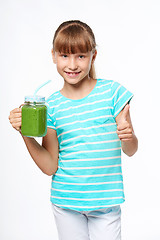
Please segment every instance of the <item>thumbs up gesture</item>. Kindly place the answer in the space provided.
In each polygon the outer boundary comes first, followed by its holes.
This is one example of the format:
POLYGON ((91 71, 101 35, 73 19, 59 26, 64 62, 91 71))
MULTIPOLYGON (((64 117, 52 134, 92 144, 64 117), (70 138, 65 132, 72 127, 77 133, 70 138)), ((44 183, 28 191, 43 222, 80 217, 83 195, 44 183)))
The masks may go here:
POLYGON ((116 118, 117 126, 117 133, 119 138, 122 142, 126 142, 127 141, 132 140, 133 136, 133 129, 130 116, 129 109, 130 107, 128 103, 124 108, 119 114, 116 118))

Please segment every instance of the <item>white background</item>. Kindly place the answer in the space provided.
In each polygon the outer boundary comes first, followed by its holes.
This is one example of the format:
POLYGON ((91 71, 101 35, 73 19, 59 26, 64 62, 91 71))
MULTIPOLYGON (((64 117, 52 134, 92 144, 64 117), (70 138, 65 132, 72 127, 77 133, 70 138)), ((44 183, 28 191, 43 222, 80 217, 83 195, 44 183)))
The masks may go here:
POLYGON ((1 132, 0 181, 0 240, 44 240, 58 239, 57 232, 50 204, 50 190, 51 178, 41 172, 30 157, 20 136, 11 126, 8 119, 9 111, 23 103, 25 95, 33 94, 37 86, 51 78, 52 83, 40 90, 39 94, 47 96, 62 88, 63 82, 52 62, 51 53, 53 35, 60 23, 67 20, 78 19, 90 25, 96 36, 98 55, 95 63, 98 78, 112 79, 119 82, 135 94, 131 102, 131 113, 133 125, 139 141, 139 150, 131 159, 123 154, 123 170, 126 201, 122 206, 122 240, 160 240, 159 224, 160 208, 160 173, 159 141, 160 137, 159 116, 159 106, 160 54, 160 2, 156 0, 100 0, 96 1, 86 0, 63 0, 59 1, 51 0, 38 1, 32 0, 0 0, 0 80, 0 120, 1 132))

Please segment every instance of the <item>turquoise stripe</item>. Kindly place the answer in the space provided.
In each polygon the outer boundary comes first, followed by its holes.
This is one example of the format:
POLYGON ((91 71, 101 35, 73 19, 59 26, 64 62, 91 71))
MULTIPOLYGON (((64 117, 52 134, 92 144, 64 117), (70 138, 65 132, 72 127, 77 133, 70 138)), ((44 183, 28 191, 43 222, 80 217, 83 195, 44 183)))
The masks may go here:
POLYGON ((111 113, 111 109, 106 109, 102 107, 102 109, 98 109, 98 110, 92 112, 88 112, 82 115, 83 114, 79 115, 81 114, 74 115, 70 114, 65 116, 63 116, 59 119, 57 119, 57 124, 60 126, 64 124, 64 120, 66 125, 72 122, 72 123, 76 124, 73 122, 79 121, 81 124, 81 122, 96 121, 100 114, 101 116, 100 120, 101 119, 107 119, 105 118, 109 119, 114 117, 113 116, 111 113))
MULTIPOLYGON (((109 132, 111 133, 104 132, 104 133, 102 132, 101 134, 100 132, 91 134, 89 135, 86 134, 77 136, 77 138, 71 139, 73 138, 67 139, 66 138, 67 141, 63 143, 63 141, 61 145, 62 149, 64 147, 68 147, 71 145, 69 144, 74 144, 74 145, 82 142, 83 144, 84 140, 85 137, 86 142, 92 143, 97 142, 101 140, 102 142, 101 137, 105 138, 104 140, 106 141, 118 139, 118 136, 116 132, 114 131, 109 132), (97 135, 95 137, 95 134, 99 134, 97 135), (74 141, 74 142, 71 141, 75 140, 74 141), (102 133, 103 133, 103 137, 102 134, 102 133)), ((65 140, 65 139, 63 140, 64 142, 65 140)))
POLYGON ((63 126, 63 129, 58 129, 57 131, 58 139, 61 141, 70 139, 72 137, 78 137, 83 134, 88 134, 88 135, 100 133, 105 133, 109 132, 116 131, 117 127, 116 128, 116 123, 111 119, 110 119, 105 122, 103 122, 101 123, 100 119, 94 123, 91 125, 92 124, 82 123, 84 124, 80 126, 70 125, 70 128, 66 129, 63 126), (106 124, 106 126, 103 125, 106 124))
POLYGON ((62 146, 62 151, 60 147, 60 150, 61 154, 64 154, 76 152, 76 153, 80 151, 87 151, 89 147, 90 149, 91 147, 95 150, 102 150, 100 149, 105 150, 112 149, 120 147, 120 141, 119 139, 115 139, 111 141, 111 142, 107 140, 104 140, 107 142, 102 141, 92 142, 87 142, 84 144, 81 143, 81 145, 77 143, 76 145, 71 145, 71 146, 67 148, 68 147, 64 148, 62 146))
POLYGON ((69 167, 67 168, 74 167, 88 167, 93 166, 91 167, 100 166, 104 166, 108 165, 109 166, 115 164, 121 164, 121 159, 119 156, 118 158, 110 159, 111 158, 107 159, 100 159, 100 158, 96 160, 97 159, 93 160, 90 160, 90 162, 88 158, 88 160, 83 160, 85 161, 82 160, 78 161, 74 160, 71 162, 63 161, 62 163, 60 160, 59 165, 61 167, 69 167))
MULTIPOLYGON (((89 188, 90 189, 84 188, 84 185, 74 185, 74 190, 77 191, 89 191, 87 190, 92 191, 104 190, 108 189, 106 190, 117 189, 123 189, 123 183, 116 181, 118 182, 112 183, 108 183, 93 185, 91 185, 90 183, 89 188)), ((54 182, 52 186, 52 188, 65 190, 73 190, 73 185, 66 184, 60 183, 56 183, 54 182)))
POLYGON ((106 157, 112 157, 113 155, 115 156, 119 156, 121 153, 121 149, 113 150, 108 150, 104 149, 104 151, 102 150, 89 150, 85 152, 81 153, 76 152, 76 153, 65 156, 63 156, 64 154, 59 153, 59 157, 62 161, 63 160, 67 159, 65 160, 76 159, 74 158, 80 159, 78 158, 84 159, 88 157, 89 158, 98 158, 103 156, 106 157))
POLYGON ((89 184, 89 183, 93 184, 93 183, 97 184, 95 183, 108 182, 119 181, 123 181, 122 173, 119 173, 121 174, 99 176, 95 175, 94 175, 91 177, 83 177, 79 179, 76 177, 70 176, 72 175, 68 176, 67 175, 65 176, 55 175, 53 176, 53 180, 56 181, 68 183, 74 183, 78 184, 77 183, 81 184, 85 183, 89 184))
MULTIPOLYGON (((121 189, 117 191, 108 192, 110 191, 106 192, 102 190, 100 191, 102 192, 94 192, 90 193, 86 192, 85 193, 83 192, 79 193, 75 192, 71 191, 73 192, 64 192, 53 190, 51 190, 51 194, 53 195, 53 193, 55 198, 57 197, 69 199, 69 198, 77 200, 75 199, 77 198, 79 200, 89 201, 89 199, 93 199, 91 200, 96 201, 95 199, 100 199, 107 198, 115 198, 123 196, 123 189, 121 189)), ((104 199, 106 200, 108 199, 104 199)))
POLYGON ((70 168, 66 169, 59 168, 57 172, 59 174, 70 175, 68 174, 73 175, 83 175, 81 176, 88 175, 106 174, 117 173, 121 172, 121 166, 117 166, 117 164, 114 168, 114 166, 112 167, 108 167, 108 166, 105 168, 100 167, 99 169, 98 166, 95 170, 95 168, 91 169, 74 169, 70 168))

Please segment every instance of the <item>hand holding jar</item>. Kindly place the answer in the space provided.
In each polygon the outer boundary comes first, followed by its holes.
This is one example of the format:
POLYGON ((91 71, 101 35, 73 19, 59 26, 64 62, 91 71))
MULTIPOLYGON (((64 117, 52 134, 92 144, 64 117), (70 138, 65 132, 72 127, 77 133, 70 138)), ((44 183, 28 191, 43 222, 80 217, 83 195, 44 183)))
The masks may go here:
POLYGON ((11 111, 9 116, 9 120, 13 128, 14 128, 18 131, 22 130, 21 129, 21 118, 22 112, 21 114, 22 110, 21 108, 16 108, 11 111))
POLYGON ((47 108, 45 104, 45 99, 44 97, 36 96, 28 96, 26 97, 25 98, 25 103, 20 106, 20 108, 17 108, 11 111, 10 114, 9 118, 10 122, 15 129, 19 131, 21 131, 22 136, 33 137, 42 137, 46 135, 47 131, 47 108))

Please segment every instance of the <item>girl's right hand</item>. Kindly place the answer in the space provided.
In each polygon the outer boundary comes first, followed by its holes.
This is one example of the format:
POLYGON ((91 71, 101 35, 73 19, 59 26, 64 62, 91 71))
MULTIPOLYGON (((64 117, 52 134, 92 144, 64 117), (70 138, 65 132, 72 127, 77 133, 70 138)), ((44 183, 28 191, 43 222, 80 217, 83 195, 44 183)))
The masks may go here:
POLYGON ((10 113, 9 117, 8 117, 11 124, 13 128, 14 128, 18 131, 22 130, 21 129, 21 113, 22 109, 20 108, 17 108, 13 109, 10 113))

